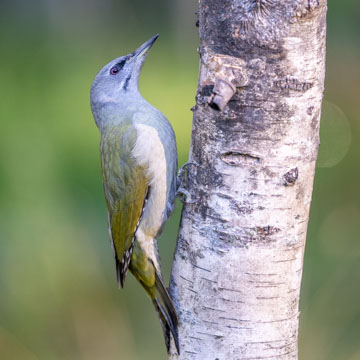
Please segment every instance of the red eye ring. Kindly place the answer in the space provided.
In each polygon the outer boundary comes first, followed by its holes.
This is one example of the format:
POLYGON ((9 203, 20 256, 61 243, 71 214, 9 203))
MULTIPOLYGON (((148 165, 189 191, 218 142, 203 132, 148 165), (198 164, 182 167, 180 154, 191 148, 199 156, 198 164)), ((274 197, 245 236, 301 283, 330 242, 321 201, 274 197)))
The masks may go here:
POLYGON ((110 74, 112 75, 116 75, 119 71, 119 68, 117 66, 113 66, 110 70, 110 74))

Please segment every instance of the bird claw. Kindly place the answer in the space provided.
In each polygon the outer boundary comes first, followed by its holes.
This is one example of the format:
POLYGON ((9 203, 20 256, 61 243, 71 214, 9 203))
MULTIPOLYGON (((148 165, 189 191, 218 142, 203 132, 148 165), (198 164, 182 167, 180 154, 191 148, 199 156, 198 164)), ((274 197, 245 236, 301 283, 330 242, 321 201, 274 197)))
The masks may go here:
POLYGON ((181 202, 184 203, 188 204, 192 204, 196 203, 199 199, 193 199, 193 195, 188 191, 185 189, 181 187, 179 187, 176 193, 176 196, 179 197, 181 202))
POLYGON ((187 162, 181 166, 181 168, 179 169, 177 177, 178 177, 179 181, 181 181, 182 183, 182 179, 183 175, 187 169, 189 165, 199 166, 196 162, 192 161, 189 161, 187 162))
POLYGON ((187 173, 188 176, 188 168, 190 165, 199 166, 196 162, 190 161, 188 162, 187 162, 179 169, 177 177, 177 181, 178 185, 176 193, 176 196, 179 197, 182 202, 182 203, 186 203, 191 204, 195 203, 199 200, 197 199, 193 199, 193 196, 188 190, 187 191, 183 185, 187 182, 187 176, 186 179, 184 174, 187 173))

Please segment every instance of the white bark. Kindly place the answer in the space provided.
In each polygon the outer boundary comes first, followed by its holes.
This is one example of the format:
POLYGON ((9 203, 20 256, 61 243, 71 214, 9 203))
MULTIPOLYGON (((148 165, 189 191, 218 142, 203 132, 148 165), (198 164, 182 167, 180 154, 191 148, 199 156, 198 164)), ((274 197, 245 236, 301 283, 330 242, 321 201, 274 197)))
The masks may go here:
POLYGON ((189 166, 188 189, 199 201, 184 206, 171 280, 171 293, 179 314, 181 356, 171 353, 170 359, 214 360, 297 359, 299 300, 304 250, 319 139, 319 123, 324 80, 326 17, 326 0, 200 0, 200 72, 194 117, 190 161, 196 162, 199 166, 189 166), (219 80, 230 90, 237 87, 235 95, 222 111, 208 105, 208 101, 224 94, 211 94, 219 80))

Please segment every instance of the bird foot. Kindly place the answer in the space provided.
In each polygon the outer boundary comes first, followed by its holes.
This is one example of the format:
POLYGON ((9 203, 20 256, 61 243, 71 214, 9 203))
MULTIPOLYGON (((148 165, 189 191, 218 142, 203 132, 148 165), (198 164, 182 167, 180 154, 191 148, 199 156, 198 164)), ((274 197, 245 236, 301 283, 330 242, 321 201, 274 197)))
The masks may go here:
POLYGON ((191 204, 195 203, 200 199, 195 199, 193 195, 190 191, 186 190, 184 185, 186 185, 188 181, 189 172, 188 167, 191 165, 195 166, 199 166, 196 162, 190 161, 186 163, 179 169, 177 177, 177 182, 178 186, 177 187, 176 196, 179 197, 182 202, 182 203, 186 203, 191 204))
POLYGON ((179 178, 177 179, 181 181, 184 179, 182 179, 184 175, 184 174, 187 170, 190 165, 199 166, 196 162, 193 161, 189 161, 187 162, 181 166, 181 168, 179 169, 177 177, 179 178))
POLYGON ((176 193, 176 196, 180 198, 180 200, 182 203, 191 204, 195 203, 200 199, 195 199, 191 193, 185 189, 181 187, 179 187, 176 193))

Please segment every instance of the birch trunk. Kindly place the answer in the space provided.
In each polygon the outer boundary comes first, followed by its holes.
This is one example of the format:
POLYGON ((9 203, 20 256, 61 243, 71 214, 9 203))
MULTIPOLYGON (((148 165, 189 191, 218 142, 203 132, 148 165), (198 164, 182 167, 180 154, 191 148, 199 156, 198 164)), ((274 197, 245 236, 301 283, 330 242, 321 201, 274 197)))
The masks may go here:
POLYGON ((171 354, 169 359, 202 360, 298 359, 299 300, 305 243, 319 140, 320 113, 324 82, 326 21, 327 0, 200 0, 199 19, 200 47, 200 71, 193 122, 192 140, 189 160, 198 164, 188 167, 188 189, 198 201, 184 206, 171 280, 171 292, 179 314, 181 355, 171 354))

